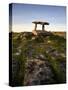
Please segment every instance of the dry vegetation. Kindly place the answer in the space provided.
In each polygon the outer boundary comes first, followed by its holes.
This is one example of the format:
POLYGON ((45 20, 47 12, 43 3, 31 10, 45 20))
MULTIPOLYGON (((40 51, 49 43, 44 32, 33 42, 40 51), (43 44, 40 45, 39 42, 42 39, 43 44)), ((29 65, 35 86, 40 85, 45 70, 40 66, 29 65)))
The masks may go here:
POLYGON ((13 86, 30 85, 39 85, 50 84, 54 84, 65 83, 66 81, 66 38, 63 36, 64 34, 61 36, 59 36, 57 32, 57 34, 52 33, 51 35, 46 35, 48 36, 44 35, 44 37, 42 34, 37 36, 35 36, 30 32, 23 32, 21 33, 12 33, 12 82, 13 86))

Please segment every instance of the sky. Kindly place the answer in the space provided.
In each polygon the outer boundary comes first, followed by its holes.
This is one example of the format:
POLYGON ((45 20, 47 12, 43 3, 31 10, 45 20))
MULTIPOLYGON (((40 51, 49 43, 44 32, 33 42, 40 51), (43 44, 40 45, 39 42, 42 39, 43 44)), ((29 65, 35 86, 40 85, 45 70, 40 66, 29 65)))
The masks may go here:
MULTIPOLYGON (((66 31, 66 7, 64 6, 55 6, 45 5, 41 5, 27 4, 13 4, 12 7, 12 31, 15 32, 17 32, 30 31, 34 30, 34 24, 31 22, 36 21, 44 21, 45 22, 46 21, 50 23, 50 25, 45 26, 45 30, 50 31, 66 31)), ((42 29, 40 24, 39 26, 38 24, 37 29, 39 30, 40 29, 41 30, 42 29)))

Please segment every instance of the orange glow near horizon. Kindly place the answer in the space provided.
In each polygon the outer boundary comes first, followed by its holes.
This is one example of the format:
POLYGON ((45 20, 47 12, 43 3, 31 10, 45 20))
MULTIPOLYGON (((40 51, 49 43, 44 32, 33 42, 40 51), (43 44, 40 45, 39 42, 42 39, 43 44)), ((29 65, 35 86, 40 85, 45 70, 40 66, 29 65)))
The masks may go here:
MULTIPOLYGON (((32 32, 30 31, 34 30, 34 24, 28 25, 29 24, 25 25, 27 24, 21 25, 17 24, 19 25, 12 25, 12 31, 15 32, 25 32, 23 31, 28 32, 32 32)), ((61 26, 56 25, 58 26, 50 25, 49 26, 45 26, 45 30, 50 31, 57 31, 55 32, 60 31, 58 32, 66 31, 66 30, 65 26, 63 26, 59 25, 61 26)), ((37 27, 37 30, 42 30, 42 28, 39 24, 37 27)))

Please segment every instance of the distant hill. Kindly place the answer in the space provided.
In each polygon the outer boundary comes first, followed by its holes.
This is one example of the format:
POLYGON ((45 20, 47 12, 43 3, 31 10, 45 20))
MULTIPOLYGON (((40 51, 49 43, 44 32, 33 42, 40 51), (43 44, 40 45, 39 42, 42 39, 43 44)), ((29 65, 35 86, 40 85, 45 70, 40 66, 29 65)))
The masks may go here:
POLYGON ((66 38, 66 32, 53 32, 54 35, 58 35, 63 37, 66 38))

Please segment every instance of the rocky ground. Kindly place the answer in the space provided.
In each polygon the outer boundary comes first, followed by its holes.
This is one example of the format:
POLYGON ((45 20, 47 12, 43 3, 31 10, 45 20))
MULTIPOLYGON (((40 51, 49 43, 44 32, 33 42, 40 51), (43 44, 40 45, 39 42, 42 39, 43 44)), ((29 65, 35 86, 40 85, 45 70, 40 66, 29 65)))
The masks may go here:
POLYGON ((25 85, 25 86, 28 85, 39 85, 50 84, 54 84, 65 83, 66 81, 66 38, 62 36, 55 35, 51 33, 50 34, 46 36, 45 34, 44 36, 42 35, 35 36, 30 32, 25 32, 23 33, 12 33, 12 82, 14 86, 25 85))

